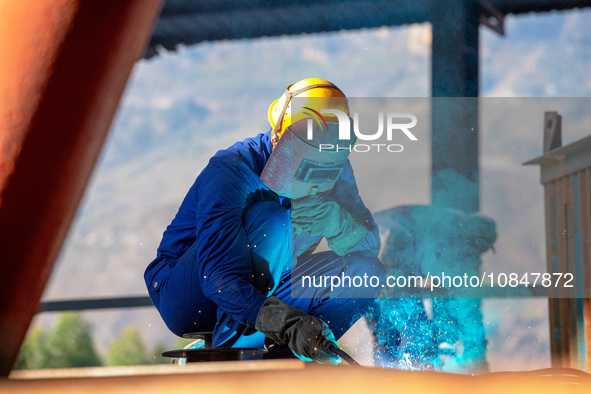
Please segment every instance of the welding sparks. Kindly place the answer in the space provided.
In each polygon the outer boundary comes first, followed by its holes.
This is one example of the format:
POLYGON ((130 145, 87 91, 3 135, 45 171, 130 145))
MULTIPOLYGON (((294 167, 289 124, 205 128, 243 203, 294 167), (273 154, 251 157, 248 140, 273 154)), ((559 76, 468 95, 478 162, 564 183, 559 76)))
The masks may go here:
MULTIPOLYGON (((467 298, 402 298, 410 295, 400 295, 388 290, 376 302, 376 306, 368 314, 368 321, 374 326, 377 341, 376 364, 383 367, 412 370, 422 369, 461 372, 486 368, 486 354, 487 342, 484 335, 484 324, 479 299, 467 298)), ((373 216, 382 229, 387 231, 387 240, 380 257, 389 275, 421 275, 438 270, 446 270, 477 274, 480 261, 480 255, 491 248, 496 238, 495 222, 478 215, 469 215, 436 207, 418 206, 398 207, 373 216)))

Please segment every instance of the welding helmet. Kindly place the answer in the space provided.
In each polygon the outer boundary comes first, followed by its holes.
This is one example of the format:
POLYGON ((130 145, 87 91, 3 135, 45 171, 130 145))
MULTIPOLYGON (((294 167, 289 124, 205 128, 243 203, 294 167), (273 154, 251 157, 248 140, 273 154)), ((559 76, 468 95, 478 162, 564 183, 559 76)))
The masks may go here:
MULTIPOLYGON (((271 137, 275 144, 282 135, 284 131, 287 127, 301 119, 310 117, 310 112, 316 111, 316 113, 322 109, 329 109, 338 110, 349 115, 349 111, 348 102, 344 93, 334 84, 326 80, 318 78, 306 78, 288 86, 282 96, 274 101, 270 106, 268 112, 268 118, 273 130, 271 137), (297 100, 291 100, 297 97, 297 100)), ((325 115, 324 117, 327 122, 336 122, 338 119, 325 115)))
POLYGON ((339 139, 339 124, 332 122, 317 122, 310 118, 305 118, 297 121, 286 128, 273 151, 261 175, 262 182, 273 191, 282 196, 295 199, 330 190, 340 177, 356 139, 354 133, 348 133, 352 137, 348 140, 339 139))

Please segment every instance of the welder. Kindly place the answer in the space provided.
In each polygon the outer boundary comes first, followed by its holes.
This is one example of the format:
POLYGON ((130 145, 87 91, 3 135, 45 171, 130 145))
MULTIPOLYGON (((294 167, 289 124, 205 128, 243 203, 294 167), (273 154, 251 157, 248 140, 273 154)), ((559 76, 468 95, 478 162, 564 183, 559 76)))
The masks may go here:
POLYGON ((375 288, 306 288, 296 279, 303 276, 364 275, 383 277, 385 271, 377 257, 380 244, 377 226, 361 200, 348 156, 351 150, 319 151, 318 144, 334 142, 352 147, 355 141, 339 141, 337 120, 321 114, 322 109, 331 109, 349 113, 347 97, 337 86, 323 79, 307 78, 289 86, 284 94, 271 104, 268 115, 272 130, 235 144, 215 154, 190 188, 171 224, 166 228, 155 259, 149 265, 144 275, 150 296, 168 328, 176 335, 201 331, 213 331, 213 347, 262 347, 272 341, 278 347, 288 348, 300 359, 325 363, 338 363, 338 357, 323 350, 322 343, 339 339, 364 311, 377 295, 375 288), (324 252, 315 251, 323 237, 328 242, 324 252))

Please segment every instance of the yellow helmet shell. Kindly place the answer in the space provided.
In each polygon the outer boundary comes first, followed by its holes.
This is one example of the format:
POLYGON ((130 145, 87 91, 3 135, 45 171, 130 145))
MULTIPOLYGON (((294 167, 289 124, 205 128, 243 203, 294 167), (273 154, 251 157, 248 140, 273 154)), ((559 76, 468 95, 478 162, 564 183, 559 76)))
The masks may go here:
MULTIPOLYGON (((305 107, 311 108, 318 112, 323 109, 335 109, 343 112, 349 114, 348 102, 344 93, 334 84, 326 80, 318 78, 306 78, 288 86, 285 93, 279 98, 274 101, 269 107, 268 116, 271 127, 277 131, 277 136, 281 137, 282 132, 288 127, 299 120, 310 117, 303 109, 305 107), (308 98, 305 100, 297 100, 297 106, 291 102, 293 97, 304 98, 308 98), (281 120, 280 118, 283 110, 287 103, 287 107, 281 120), (277 122, 281 122, 277 128, 277 122)), ((337 122, 336 117, 329 115, 324 117, 327 122, 337 122)))

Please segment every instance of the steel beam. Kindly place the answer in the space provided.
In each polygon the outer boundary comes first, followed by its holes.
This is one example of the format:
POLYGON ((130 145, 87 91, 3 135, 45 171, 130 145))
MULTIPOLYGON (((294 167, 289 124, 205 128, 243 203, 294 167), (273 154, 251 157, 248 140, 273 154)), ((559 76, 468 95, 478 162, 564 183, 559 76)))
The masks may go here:
POLYGON ((51 271, 101 149, 133 65, 142 56, 161 6, 161 0, 84 1, 80 0, 0 0, 0 46, 3 50, 0 73, 0 276, 3 280, 0 292, 0 376, 8 375, 34 314, 51 271))
MULTIPOLYGON (((381 0, 247 0, 240 1, 228 0, 167 0, 164 7, 145 57, 156 56, 158 46, 174 51, 179 44, 190 45, 205 41, 251 38, 286 35, 372 28, 383 26, 399 26, 414 23, 430 22, 438 18, 437 14, 433 14, 433 6, 444 7, 444 16, 447 9, 446 4, 450 3, 455 7, 457 1, 429 0, 399 0, 395 1, 381 0)), ((591 7, 591 0, 487 0, 480 2, 484 8, 483 23, 499 32, 503 30, 502 21, 505 15, 591 7)))

